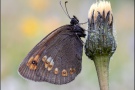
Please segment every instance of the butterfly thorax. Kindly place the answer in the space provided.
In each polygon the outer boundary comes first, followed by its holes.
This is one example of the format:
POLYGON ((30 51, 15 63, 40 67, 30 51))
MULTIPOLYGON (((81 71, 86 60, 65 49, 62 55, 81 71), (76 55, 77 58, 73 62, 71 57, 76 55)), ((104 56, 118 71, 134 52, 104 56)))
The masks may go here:
POLYGON ((73 31, 74 32, 76 33, 78 37, 85 37, 86 35, 83 28, 81 26, 80 28, 79 21, 76 16, 73 15, 73 18, 71 18, 70 24, 73 25, 74 28, 73 31))

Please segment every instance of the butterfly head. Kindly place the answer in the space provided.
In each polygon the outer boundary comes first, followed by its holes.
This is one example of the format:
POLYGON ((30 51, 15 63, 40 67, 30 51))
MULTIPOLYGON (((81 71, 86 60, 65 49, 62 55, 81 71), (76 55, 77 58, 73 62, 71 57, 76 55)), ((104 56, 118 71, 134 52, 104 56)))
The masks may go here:
POLYGON ((79 21, 76 16, 73 15, 73 19, 72 17, 70 23, 72 25, 75 25, 79 23, 79 21))

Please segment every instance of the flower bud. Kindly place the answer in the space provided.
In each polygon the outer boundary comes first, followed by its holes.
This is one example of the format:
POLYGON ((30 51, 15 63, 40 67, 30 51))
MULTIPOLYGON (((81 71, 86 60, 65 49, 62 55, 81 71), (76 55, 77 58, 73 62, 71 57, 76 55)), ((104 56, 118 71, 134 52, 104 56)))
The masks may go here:
POLYGON ((106 1, 100 1, 96 3, 91 6, 88 14, 88 34, 86 38, 85 48, 85 52, 88 57, 92 60, 94 60, 95 57, 101 55, 99 56, 103 55, 106 55, 110 57, 112 56, 115 51, 117 46, 116 43, 113 33, 114 32, 113 27, 113 16, 111 7, 110 2, 106 1))

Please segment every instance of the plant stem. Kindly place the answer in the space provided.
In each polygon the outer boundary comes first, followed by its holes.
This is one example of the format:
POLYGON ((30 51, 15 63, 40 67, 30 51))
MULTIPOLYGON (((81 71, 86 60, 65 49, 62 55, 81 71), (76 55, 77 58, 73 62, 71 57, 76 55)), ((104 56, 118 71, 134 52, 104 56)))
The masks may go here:
POLYGON ((99 82, 100 88, 100 90, 109 90, 109 64, 110 60, 109 56, 96 56, 93 61, 94 61, 94 62, 96 69, 99 82))

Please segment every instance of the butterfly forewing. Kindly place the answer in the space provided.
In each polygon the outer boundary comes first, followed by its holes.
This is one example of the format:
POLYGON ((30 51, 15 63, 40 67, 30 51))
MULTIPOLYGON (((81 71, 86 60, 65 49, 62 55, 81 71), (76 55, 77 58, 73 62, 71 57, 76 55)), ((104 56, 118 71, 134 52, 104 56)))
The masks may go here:
POLYGON ((57 29, 51 33, 38 43, 32 50, 24 60, 21 64, 19 68, 19 73, 24 77, 31 80, 38 81, 44 81, 56 84, 64 84, 69 82, 75 79, 75 77, 79 74, 81 70, 82 54, 82 50, 83 46, 80 37, 78 41, 78 36, 73 32, 71 31, 75 28, 74 27, 70 25, 66 25, 57 29))

